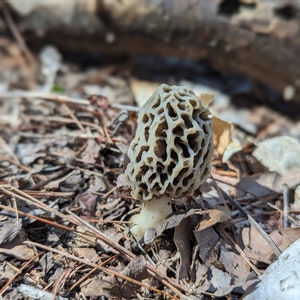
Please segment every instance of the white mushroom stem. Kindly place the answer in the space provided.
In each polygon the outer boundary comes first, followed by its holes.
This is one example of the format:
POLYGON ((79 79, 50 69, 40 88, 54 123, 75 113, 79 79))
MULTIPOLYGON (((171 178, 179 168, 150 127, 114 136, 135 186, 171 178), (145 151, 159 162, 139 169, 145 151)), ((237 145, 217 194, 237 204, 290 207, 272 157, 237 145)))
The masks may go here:
POLYGON ((130 230, 133 235, 137 241, 143 238, 146 231, 151 228, 154 228, 160 224, 164 220, 172 213, 172 209, 170 197, 163 196, 161 197, 152 199, 147 201, 143 203, 142 208, 139 214, 133 215, 130 220, 133 224, 130 230))

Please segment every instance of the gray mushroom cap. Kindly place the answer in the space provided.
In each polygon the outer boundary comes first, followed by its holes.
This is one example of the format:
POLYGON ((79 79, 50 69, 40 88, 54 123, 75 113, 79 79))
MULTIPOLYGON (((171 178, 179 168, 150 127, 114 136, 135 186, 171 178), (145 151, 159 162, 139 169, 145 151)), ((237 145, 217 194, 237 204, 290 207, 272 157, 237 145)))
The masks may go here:
POLYGON ((199 188, 209 175, 211 162, 213 155, 213 139, 211 114, 201 102, 199 97, 195 95, 191 89, 185 87, 162 84, 146 102, 141 109, 138 119, 136 134, 129 147, 128 156, 130 161, 125 171, 125 177, 132 190, 132 194, 135 199, 145 201, 164 196, 172 198, 180 198, 189 194, 199 188))

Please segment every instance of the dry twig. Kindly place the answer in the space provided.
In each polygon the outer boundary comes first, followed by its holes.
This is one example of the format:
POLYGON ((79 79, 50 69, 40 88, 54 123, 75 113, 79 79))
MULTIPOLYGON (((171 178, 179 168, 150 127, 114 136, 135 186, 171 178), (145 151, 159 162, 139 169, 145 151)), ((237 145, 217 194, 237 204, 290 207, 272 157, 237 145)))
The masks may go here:
POLYGON ((82 259, 76 256, 70 254, 66 252, 55 249, 38 243, 27 241, 25 241, 24 244, 29 245, 55 253, 62 255, 68 258, 90 266, 102 271, 107 274, 112 275, 127 281, 138 286, 146 288, 154 292, 162 295, 169 298, 170 299, 179 300, 178 298, 165 292, 151 286, 148 286, 139 281, 136 280, 122 274, 110 269, 103 267, 102 264, 98 265, 92 262, 87 259, 82 259))

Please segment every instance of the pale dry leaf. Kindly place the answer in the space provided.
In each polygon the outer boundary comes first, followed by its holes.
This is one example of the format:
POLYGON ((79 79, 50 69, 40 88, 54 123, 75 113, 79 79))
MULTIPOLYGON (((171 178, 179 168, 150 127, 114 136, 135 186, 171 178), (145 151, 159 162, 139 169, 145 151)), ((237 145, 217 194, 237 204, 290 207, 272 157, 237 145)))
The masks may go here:
POLYGON ((87 142, 85 149, 83 151, 80 156, 85 163, 94 163, 96 162, 96 158, 98 157, 100 149, 101 149, 100 145, 94 140, 93 139, 89 139, 87 142))
POLYGON ((96 205, 98 196, 95 192, 94 188, 88 188, 88 189, 82 193, 79 194, 77 198, 78 203, 81 209, 81 215, 88 217, 93 217, 95 214, 96 205))
POLYGON ((60 176, 56 179, 51 181, 44 186, 45 188, 53 190, 54 189, 60 189, 60 191, 67 192, 73 192, 79 188, 80 184, 82 184, 82 176, 80 171, 78 170, 73 170, 64 175, 60 176))
POLYGON ((278 230, 276 230, 269 234, 272 239, 276 244, 281 251, 283 251, 288 248, 291 244, 300 238, 300 228, 281 228, 278 230))
POLYGON ((184 214, 180 214, 178 215, 173 215, 166 219, 155 228, 156 234, 156 236, 160 236, 163 232, 164 231, 168 229, 174 228, 174 227, 178 226, 183 219, 189 215, 184 214))
POLYGON ((217 223, 221 223, 226 221, 228 220, 230 216, 228 211, 224 208, 222 206, 212 210, 198 211, 197 211, 194 213, 199 214, 203 215, 203 216, 200 222, 195 229, 196 231, 200 231, 213 226, 217 224, 217 223))
MULTIPOLYGON (((232 135, 233 129, 233 125, 226 121, 221 119, 214 115, 212 118, 212 122, 214 139, 214 146, 216 154, 222 155, 222 160, 225 161, 229 160, 232 155, 237 152, 241 150, 241 146, 238 142, 233 139, 232 135)), ((203 93, 199 96, 204 105, 209 106, 213 102, 214 98, 214 94, 210 93, 203 93)))
POLYGON ((46 274, 49 272, 54 265, 54 261, 53 254, 52 252, 47 252, 40 258, 39 263, 43 270, 43 273, 46 274))
MULTIPOLYGON (((117 244, 118 244, 123 237, 124 237, 122 232, 115 227, 109 227, 106 229, 102 230, 102 232, 105 236, 109 237, 110 240, 117 244)), ((97 247, 101 247, 101 251, 106 252, 104 253, 114 252, 112 248, 107 245, 108 244, 99 239, 97 239, 97 247)))
POLYGON ((271 261, 271 257, 273 253, 272 249, 270 246, 262 236, 258 232, 255 228, 251 227, 249 228, 243 228, 242 233, 242 239, 245 247, 243 250, 244 252, 251 261, 257 262, 263 262, 269 264, 271 261))
POLYGON ((131 89, 138 107, 142 107, 146 100, 151 97, 154 92, 158 87, 160 84, 161 83, 145 81, 142 80, 132 79, 130 83, 131 85, 131 89))
MULTIPOLYGON (((72 191, 77 190, 81 187, 82 183, 82 176, 80 171, 79 170, 75 170, 71 172, 61 181, 58 178, 59 186, 60 190, 64 192, 74 192, 72 191)), ((48 183, 51 184, 52 182, 48 183)))
POLYGON ((112 299, 112 294, 111 296, 110 289, 111 289, 113 285, 114 279, 112 276, 101 276, 97 275, 99 276, 94 276, 89 278, 82 283, 80 285, 80 290, 82 295, 87 298, 94 299, 101 299, 101 297, 104 297, 108 299, 112 299))
POLYGON ((122 172, 122 174, 120 174, 117 178, 116 186, 119 188, 121 187, 125 187, 129 185, 128 184, 125 178, 125 176, 122 172))
MULTIPOLYGON (((272 248, 270 246, 262 236, 257 231, 253 226, 249 228, 244 228, 242 231, 242 237, 245 247, 244 251, 247 256, 252 260, 260 262, 268 263, 268 264, 272 262, 273 252, 272 248)), ((283 251, 288 247, 296 240, 300 238, 300 229, 287 229, 282 228, 272 231, 269 235, 270 237, 280 250, 283 251)))
POLYGON ((242 150, 242 147, 240 143, 233 139, 229 144, 225 150, 222 157, 222 162, 225 162, 229 160, 232 156, 234 154, 242 150))
POLYGON ((240 255, 235 253, 224 247, 221 247, 220 256, 220 261, 224 267, 227 272, 235 277, 236 277, 235 282, 236 283, 242 283, 245 278, 249 275, 250 268, 249 265, 244 258, 240 255))
POLYGON ((145 258, 143 255, 139 255, 132 259, 122 272, 123 275, 130 277, 136 280, 141 281, 149 276, 147 269, 147 263, 145 258))
POLYGON ((103 234, 109 237, 111 241, 112 241, 116 244, 118 244, 122 238, 124 238, 122 231, 118 230, 117 227, 109 227, 103 230, 102 229, 103 234))
POLYGON ((193 245, 189 242, 193 239, 193 229, 195 225, 195 221, 192 215, 183 219, 178 226, 175 227, 174 238, 174 242, 180 254, 180 261, 177 274, 177 280, 181 280, 185 278, 190 278, 190 267, 192 256, 192 249, 193 245))
MULTIPOLYGON (((145 256, 139 255, 130 261, 129 263, 121 273, 124 275, 134 279, 141 282, 143 280, 149 277, 149 275, 147 269, 145 256)), ((114 285, 111 289, 111 293, 121 299, 132 299, 132 298, 137 292, 140 287, 128 281, 123 280, 119 280, 118 284, 114 285)))
MULTIPOLYGON (((53 293, 51 293, 35 287, 31 285, 24 284, 20 284, 17 289, 20 294, 22 294, 23 298, 21 299, 36 299, 51 300, 55 297, 53 297, 53 293)), ((58 296, 54 298, 56 299, 59 300, 68 300, 68 298, 58 296)), ((16 297, 16 299, 19 299, 19 297, 16 297)))
POLYGON ((218 249, 217 245, 219 241, 219 236, 212 227, 209 227, 205 229, 200 231, 195 231, 194 233, 199 249, 199 256, 204 264, 210 265, 211 264, 217 260, 218 260, 218 249))
POLYGON ((9 218, 9 217, 1 221, 0 226, 0 245, 5 244, 3 243, 11 242, 20 232, 22 228, 22 219, 17 220, 16 218, 9 218))
POLYGON ((35 255, 34 250, 26 245, 19 244, 11 247, 9 242, 6 245, 5 243, 6 248, 0 248, 0 253, 5 255, 12 256, 20 260, 24 260, 25 261, 30 259, 35 255))
MULTIPOLYGON (((9 278, 13 278, 13 277, 15 274, 15 268, 10 267, 10 262, 6 259, 7 260, 3 260, 3 258, 1 258, 0 269, 0 281, 3 282, 9 278)), ((2 299, 0 298, 1 300, 5 300, 2 298, 2 299)), ((10 299, 15 299, 13 298, 12 298, 10 299)))
POLYGON ((87 234, 85 228, 81 227, 82 226, 77 226, 76 229, 77 234, 74 239, 75 245, 79 247, 95 247, 97 243, 97 241, 96 237, 92 236, 87 234))
POLYGON ((232 278, 228 273, 221 270, 213 266, 212 266, 208 269, 210 269, 211 275, 210 281, 212 285, 210 289, 208 290, 215 293, 213 294, 217 297, 221 297, 227 295, 232 291, 235 286, 236 285, 232 285, 232 278))
POLYGON ((199 96, 199 97, 201 101, 205 106, 209 107, 212 102, 213 102, 215 95, 212 93, 201 93, 199 96))
POLYGON ((168 269, 169 271, 171 267, 172 268, 174 261, 176 261, 177 256, 173 254, 173 251, 165 249, 160 249, 158 254, 158 258, 156 268, 159 272, 165 276, 168 276, 168 269))
POLYGON ((24 165, 28 165, 32 163, 39 158, 45 157, 46 155, 46 145, 41 143, 28 143, 20 144, 22 143, 18 144, 16 152, 18 157, 24 165))
POLYGON ((228 108, 224 111, 221 111, 219 115, 222 120, 227 121, 232 124, 236 127, 236 126, 243 130, 245 132, 250 134, 254 136, 257 134, 257 126, 253 123, 252 116, 253 118, 253 113, 251 110, 247 109, 228 108))
MULTIPOLYGON (((194 291, 195 294, 198 295, 202 294, 208 290, 211 286, 211 284, 208 278, 207 274, 209 270, 208 266, 204 264, 201 264, 199 260, 197 260, 196 259, 194 268, 195 270, 195 281, 193 282, 197 283, 197 287, 194 291)), ((195 298, 198 300, 199 300, 199 298, 195 298)))
POLYGON ((86 247, 73 247, 73 251, 76 256, 81 257, 85 259, 90 261, 95 262, 100 259, 95 249, 94 248, 86 247))
POLYGON ((216 153, 223 156, 223 161, 227 160, 231 157, 230 156, 237 152, 241 150, 241 147, 238 142, 233 139, 232 135, 233 129, 233 125, 215 116, 213 116, 213 123, 212 121, 213 127, 214 143, 215 151, 216 153))
POLYGON ((192 216, 197 220, 199 220, 198 223, 194 224, 195 230, 202 230, 206 228, 210 227, 218 223, 227 221, 229 217, 227 210, 222 207, 218 207, 218 208, 210 210, 191 209, 185 214, 173 215, 165 220, 155 228, 156 232, 156 236, 162 235, 163 231, 168 229, 175 228, 180 225, 183 220, 192 216), (202 216, 202 219, 195 216, 202 216))
POLYGON ((242 178, 236 185, 237 189, 237 197, 242 197, 249 193, 258 197, 264 197, 272 194, 275 192, 279 193, 282 192, 282 185, 285 183, 291 187, 298 185, 300 182, 300 169, 296 169, 289 172, 282 176, 275 172, 271 172, 256 174, 246 177, 242 178))
POLYGON ((112 200, 107 202, 101 201, 98 204, 97 209, 101 211, 103 215, 108 215, 112 213, 118 205, 120 201, 118 198, 112 200))
POLYGON ((230 143, 232 139, 232 124, 229 123, 218 118, 214 116, 213 119, 213 126, 214 142, 215 152, 222 155, 225 151, 227 147, 230 143))
MULTIPOLYGON (((4 139, 0 136, 0 153, 7 155, 11 157, 17 162, 19 162, 18 158, 14 152, 4 139)), ((3 111, 2 112, 3 114, 3 111)))

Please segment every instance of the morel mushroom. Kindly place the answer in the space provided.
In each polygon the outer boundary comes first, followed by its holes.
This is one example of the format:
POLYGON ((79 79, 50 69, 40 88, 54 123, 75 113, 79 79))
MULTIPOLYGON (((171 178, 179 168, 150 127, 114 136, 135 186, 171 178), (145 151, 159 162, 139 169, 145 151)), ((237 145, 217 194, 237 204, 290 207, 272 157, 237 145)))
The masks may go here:
POLYGON ((125 171, 125 177, 132 190, 132 196, 137 200, 143 201, 142 209, 140 213, 131 217, 133 225, 131 231, 136 239, 140 241, 147 229, 154 228, 162 222, 166 217, 172 213, 171 198, 181 198, 197 190, 210 174, 210 165, 213 155, 212 119, 209 111, 201 102, 199 97, 195 95, 191 89, 179 86, 169 86, 163 83, 146 102, 141 109, 138 119, 136 134, 129 147, 128 156, 130 161, 125 171))

